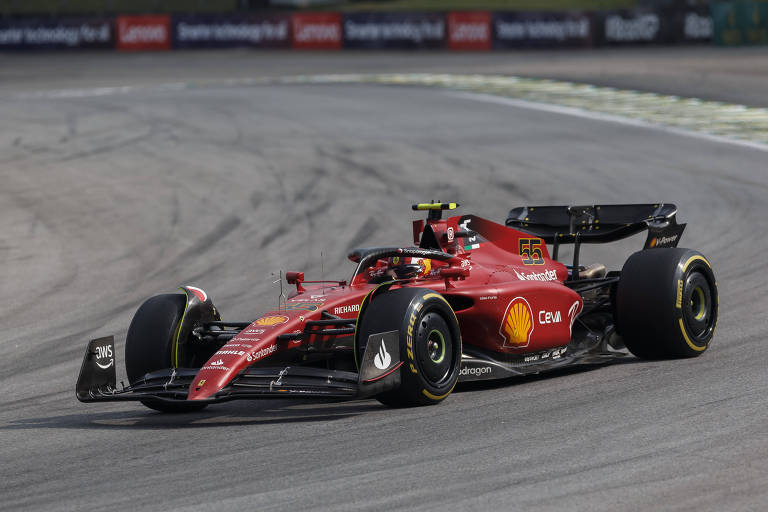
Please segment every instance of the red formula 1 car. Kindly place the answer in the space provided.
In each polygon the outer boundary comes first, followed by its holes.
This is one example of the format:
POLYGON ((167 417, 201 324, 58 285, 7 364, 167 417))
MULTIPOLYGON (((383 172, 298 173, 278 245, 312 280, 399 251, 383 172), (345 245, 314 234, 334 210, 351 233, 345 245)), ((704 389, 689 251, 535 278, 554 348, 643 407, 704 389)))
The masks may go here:
POLYGON ((80 401, 135 400, 160 411, 190 411, 224 400, 299 397, 342 399, 373 397, 390 406, 429 405, 445 400, 458 382, 508 378, 576 365, 603 364, 632 354, 642 358, 692 357, 704 353, 712 340, 718 315, 717 284, 707 259, 694 250, 675 248, 686 225, 675 222, 676 206, 669 204, 522 207, 511 210, 505 226, 473 215, 442 218, 443 211, 457 208, 456 203, 426 203, 412 208, 429 211, 427 220, 413 222, 414 246, 355 249, 348 256, 357 266, 349 281, 305 281, 303 272, 287 272, 287 282, 297 288, 276 309, 248 322, 223 321, 207 293, 187 285, 181 293, 154 296, 137 310, 126 336, 125 358, 129 385, 117 388, 112 336, 89 342, 75 391, 80 401), (580 265, 578 252, 582 244, 609 242, 648 230, 644 249, 629 256, 621 271, 607 271, 602 264, 580 265), (556 261, 562 244, 574 244, 571 266, 556 261))

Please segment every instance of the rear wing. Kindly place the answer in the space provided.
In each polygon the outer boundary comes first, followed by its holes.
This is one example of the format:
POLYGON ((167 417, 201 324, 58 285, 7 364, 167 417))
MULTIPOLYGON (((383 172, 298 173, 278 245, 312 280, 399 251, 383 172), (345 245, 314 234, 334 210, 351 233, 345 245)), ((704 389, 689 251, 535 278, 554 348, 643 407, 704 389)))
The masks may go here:
POLYGON ((507 226, 538 236, 553 245, 552 257, 556 261, 560 244, 575 244, 571 280, 579 280, 579 248, 582 243, 606 243, 619 240, 647 230, 648 234, 643 249, 676 247, 687 224, 677 224, 676 218, 677 208, 675 204, 633 204, 578 206, 541 206, 519 207, 511 209, 506 222, 507 226))
POLYGON ((649 234, 644 248, 663 247, 676 247, 686 224, 677 224, 676 219, 677 207, 673 204, 634 204, 579 206, 543 206, 519 207, 511 209, 505 225, 533 234, 552 244, 595 243, 604 243, 616 241, 647 230, 649 234))

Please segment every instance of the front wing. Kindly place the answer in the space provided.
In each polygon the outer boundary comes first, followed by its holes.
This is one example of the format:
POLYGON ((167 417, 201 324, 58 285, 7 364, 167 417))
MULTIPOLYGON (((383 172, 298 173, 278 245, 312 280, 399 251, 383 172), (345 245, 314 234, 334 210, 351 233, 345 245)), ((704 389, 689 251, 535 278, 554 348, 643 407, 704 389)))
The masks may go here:
MULTIPOLYGON (((374 358, 364 356, 361 373, 300 366, 270 367, 251 367, 244 370, 225 387, 208 398, 193 401, 197 403, 213 403, 241 399, 285 398, 318 398, 347 400, 372 396, 399 386, 400 382, 399 372, 393 370, 400 367, 399 358, 393 360, 392 369, 366 368, 374 358)), ((114 353, 114 340, 112 336, 89 341, 76 386, 76 396, 80 402, 145 400, 175 402, 186 401, 189 390, 199 370, 195 368, 169 368, 148 373, 140 380, 129 386, 117 386, 114 353)))

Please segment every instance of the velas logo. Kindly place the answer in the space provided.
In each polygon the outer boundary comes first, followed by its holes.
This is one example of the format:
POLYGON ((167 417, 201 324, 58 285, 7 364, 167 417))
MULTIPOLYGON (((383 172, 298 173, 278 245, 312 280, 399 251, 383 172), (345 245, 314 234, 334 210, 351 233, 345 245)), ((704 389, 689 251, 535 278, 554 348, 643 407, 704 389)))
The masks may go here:
POLYGON ((569 332, 571 332, 574 323, 576 318, 581 311, 582 303, 579 299, 573 303, 569 309, 568 313, 569 323, 569 332))
POLYGON ((505 339, 504 346, 511 346, 517 348, 524 347, 528 345, 534 329, 532 311, 528 302, 523 297, 516 297, 508 304, 499 333, 505 339))
POLYGON ((380 370, 384 370, 388 368, 391 362, 391 355, 387 352, 384 340, 382 337, 380 347, 378 352, 374 358, 374 366, 380 370))
POLYGON ((273 326, 282 324, 287 322, 289 319, 288 317, 281 315, 270 315, 272 316, 267 316, 257 319, 255 323, 261 326, 273 326))
POLYGON ((191 286, 185 286, 185 288, 192 292, 200 301, 200 302, 204 302, 208 299, 207 295, 205 291, 199 288, 191 286))

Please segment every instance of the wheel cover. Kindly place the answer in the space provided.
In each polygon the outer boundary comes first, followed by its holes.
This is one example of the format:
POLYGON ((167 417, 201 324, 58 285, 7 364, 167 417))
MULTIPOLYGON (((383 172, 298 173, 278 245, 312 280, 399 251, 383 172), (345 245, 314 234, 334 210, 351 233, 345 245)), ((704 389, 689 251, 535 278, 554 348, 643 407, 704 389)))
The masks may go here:
POLYGON ((692 270, 686 278, 683 289, 682 314, 686 329, 696 342, 705 342, 712 333, 716 316, 715 311, 716 306, 713 299, 713 287, 704 274, 697 270, 692 270))
POLYGON ((423 376, 429 384, 439 387, 450 379, 454 364, 453 346, 454 342, 447 324, 440 314, 433 312, 428 312, 420 319, 417 338, 418 342, 416 349, 417 362, 423 376))

